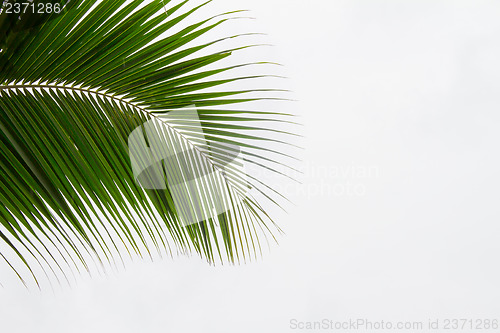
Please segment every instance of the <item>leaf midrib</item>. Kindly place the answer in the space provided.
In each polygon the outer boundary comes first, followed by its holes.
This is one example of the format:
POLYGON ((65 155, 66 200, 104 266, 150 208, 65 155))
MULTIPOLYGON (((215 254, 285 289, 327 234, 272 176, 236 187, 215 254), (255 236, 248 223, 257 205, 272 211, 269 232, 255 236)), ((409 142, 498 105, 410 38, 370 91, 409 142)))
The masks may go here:
POLYGON ((123 98, 117 97, 116 95, 110 94, 96 90, 91 90, 88 88, 84 88, 66 85, 44 84, 15 84, 13 85, 0 85, 0 91, 5 90, 42 88, 49 89, 55 89, 71 91, 77 91, 89 94, 94 94, 117 101, 136 109, 168 126, 171 129, 187 142, 191 146, 202 156, 206 159, 213 169, 219 171, 219 173, 225 180, 228 185, 237 190, 237 189, 227 177, 224 171, 212 161, 212 159, 203 151, 180 131, 166 121, 165 120, 144 108, 132 102, 128 101, 123 98))

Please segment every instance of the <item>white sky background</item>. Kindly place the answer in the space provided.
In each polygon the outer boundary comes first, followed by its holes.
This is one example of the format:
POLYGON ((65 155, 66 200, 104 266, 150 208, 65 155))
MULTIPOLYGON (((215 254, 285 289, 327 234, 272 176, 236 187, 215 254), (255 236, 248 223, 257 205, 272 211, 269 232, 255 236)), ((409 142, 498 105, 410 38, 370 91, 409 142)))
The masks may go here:
POLYGON ((53 292, 26 291, 21 288, 0 288, 0 331, 7 332, 199 332, 219 333, 292 332, 289 320, 316 321, 325 318, 338 321, 361 318, 377 321, 425 321, 429 319, 464 318, 499 319, 500 273, 500 221, 499 188, 500 96, 497 92, 500 75, 500 1, 377 1, 215 0, 209 11, 214 13, 237 8, 248 8, 257 20, 248 27, 269 33, 268 40, 277 45, 269 53, 283 63, 298 102, 293 107, 305 124, 305 175, 303 187, 290 194, 299 205, 277 220, 287 234, 260 262, 238 267, 210 267, 200 260, 191 258, 129 264, 127 270, 104 277, 82 277, 77 285, 53 292))

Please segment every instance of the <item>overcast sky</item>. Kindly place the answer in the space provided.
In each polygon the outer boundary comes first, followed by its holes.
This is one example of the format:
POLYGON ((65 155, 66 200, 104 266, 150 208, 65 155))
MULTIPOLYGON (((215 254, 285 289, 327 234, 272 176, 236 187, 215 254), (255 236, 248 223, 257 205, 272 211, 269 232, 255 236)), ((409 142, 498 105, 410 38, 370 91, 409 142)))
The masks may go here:
POLYGON ((137 261, 128 265, 127 270, 91 278, 82 276, 75 286, 41 292, 14 287, 0 287, 0 327, 3 332, 196 332, 218 333, 293 332, 292 320, 304 322, 328 319, 336 321, 363 318, 373 321, 422 321, 427 325, 428 319, 500 319, 500 268, 498 261, 500 250, 500 192, 499 159, 500 123, 498 84, 500 77, 500 1, 453 1, 215 0, 207 12, 214 13, 239 8, 249 9, 256 20, 247 23, 250 30, 267 32, 267 40, 276 46, 268 54, 285 65, 284 70, 298 102, 292 107, 305 124, 304 185, 287 189, 297 205, 286 215, 275 212, 286 234, 259 262, 237 267, 210 267, 197 258, 166 259, 152 263, 137 261))

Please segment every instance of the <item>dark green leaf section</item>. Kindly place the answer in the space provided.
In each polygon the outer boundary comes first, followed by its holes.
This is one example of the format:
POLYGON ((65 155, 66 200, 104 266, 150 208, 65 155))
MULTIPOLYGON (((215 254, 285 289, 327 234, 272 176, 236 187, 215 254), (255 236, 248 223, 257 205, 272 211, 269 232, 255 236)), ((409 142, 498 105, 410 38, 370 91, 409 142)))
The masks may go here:
MULTIPOLYGON (((257 200, 245 193, 250 188, 277 205, 277 192, 236 167, 226 165, 224 143, 239 146, 246 161, 273 173, 282 174, 277 167, 287 167, 293 157, 269 147, 268 143, 288 145, 287 132, 272 129, 272 123, 283 122, 286 116, 278 113, 231 109, 226 106, 258 100, 269 94, 275 97, 279 90, 226 90, 223 85, 237 81, 258 78, 262 75, 219 79, 215 76, 243 66, 258 66, 262 63, 224 66, 233 49, 196 55, 217 43, 196 44, 197 39, 225 22, 229 17, 225 15, 190 24, 184 22, 206 4, 191 9, 186 1, 172 6, 169 1, 153 1, 144 6, 141 1, 82 1, 50 20, 29 29, 12 29, 3 41, 0 57, 0 221, 0 237, 28 273, 32 271, 32 258, 48 274, 67 276, 68 270, 89 270, 89 259, 104 264, 114 264, 125 256, 149 256, 166 248, 171 253, 197 253, 211 261, 244 261, 259 254, 262 235, 271 235, 277 228, 257 200), (212 200, 210 190, 215 185, 224 187, 226 212, 201 222, 187 225, 180 222, 179 206, 174 204, 172 188, 148 191, 137 184, 131 166, 127 139, 132 132, 154 118, 171 131, 168 138, 189 151, 188 159, 200 161, 215 172, 224 170, 219 177, 208 177, 197 185, 203 202, 212 200), (199 107, 199 123, 194 125, 182 117, 171 119, 168 111, 193 106, 199 107)), ((5 254, 0 254, 14 269, 19 268, 5 254)))

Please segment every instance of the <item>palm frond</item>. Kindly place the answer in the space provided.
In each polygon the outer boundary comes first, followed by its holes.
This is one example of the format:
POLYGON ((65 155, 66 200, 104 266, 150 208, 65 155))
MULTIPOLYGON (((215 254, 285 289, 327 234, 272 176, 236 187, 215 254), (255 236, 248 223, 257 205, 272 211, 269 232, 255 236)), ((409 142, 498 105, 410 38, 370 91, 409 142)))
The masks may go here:
POLYGON ((37 24, 25 25, 32 16, 20 13, 16 21, 4 9, 0 16, 0 31, 6 32, 1 40, 0 71, 0 236, 5 246, 0 254, 23 279, 27 271, 37 280, 32 259, 49 275, 67 277, 67 271, 90 271, 89 262, 94 261, 105 266, 127 256, 151 256, 166 249, 170 253, 197 253, 211 261, 245 262, 260 253, 261 240, 279 230, 262 206, 261 198, 279 205, 280 194, 257 177, 246 172, 242 165, 249 162, 265 171, 285 175, 280 169, 290 167, 294 157, 281 151, 276 145, 290 145, 290 133, 277 128, 272 124, 292 122, 287 114, 247 109, 237 110, 232 106, 270 98, 279 99, 280 89, 227 89, 228 84, 260 78, 263 74, 226 76, 236 69, 249 65, 259 70, 266 62, 232 65, 225 61, 236 51, 250 45, 208 52, 233 36, 202 43, 197 41, 238 13, 232 12, 187 24, 189 18, 202 9, 208 2, 193 8, 185 1, 175 4, 169 0, 149 1, 102 0, 61 1, 62 12, 39 19, 37 24))

